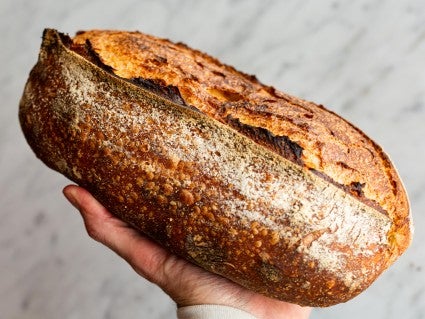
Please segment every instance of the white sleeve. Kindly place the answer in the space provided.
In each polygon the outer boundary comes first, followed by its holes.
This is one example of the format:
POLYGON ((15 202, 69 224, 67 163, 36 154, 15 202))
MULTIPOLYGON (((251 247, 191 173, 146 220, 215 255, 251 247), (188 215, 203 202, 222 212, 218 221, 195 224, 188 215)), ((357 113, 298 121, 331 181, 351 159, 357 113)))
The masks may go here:
POLYGON ((177 310, 177 318, 180 319, 257 319, 254 316, 244 311, 234 308, 226 306, 218 305, 197 305, 195 306, 191 306, 179 308, 177 310))

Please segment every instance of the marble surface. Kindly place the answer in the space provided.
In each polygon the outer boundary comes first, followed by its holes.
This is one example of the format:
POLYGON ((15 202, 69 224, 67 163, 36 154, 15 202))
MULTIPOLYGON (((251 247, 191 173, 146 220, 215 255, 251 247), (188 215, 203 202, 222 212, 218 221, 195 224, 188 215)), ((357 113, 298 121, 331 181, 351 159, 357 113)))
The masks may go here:
POLYGON ((295 0, 237 1, 216 0, 168 1, 114 1, 0 0, 0 95, 1 99, 0 138, 0 318, 73 318, 175 318, 175 305, 161 290, 137 276, 120 258, 88 238, 79 216, 62 197, 61 190, 68 181, 47 168, 35 158, 22 136, 17 119, 18 102, 29 71, 36 60, 43 27, 53 27, 71 34, 80 29, 103 28, 138 30, 183 42, 207 52, 248 73, 256 74, 259 79, 289 93, 324 104, 357 125, 384 147, 396 164, 409 192, 416 229, 414 241, 408 252, 364 293, 348 303, 329 308, 313 310, 312 318, 395 318, 414 319, 425 318, 425 214, 425 0, 299 1, 295 0))

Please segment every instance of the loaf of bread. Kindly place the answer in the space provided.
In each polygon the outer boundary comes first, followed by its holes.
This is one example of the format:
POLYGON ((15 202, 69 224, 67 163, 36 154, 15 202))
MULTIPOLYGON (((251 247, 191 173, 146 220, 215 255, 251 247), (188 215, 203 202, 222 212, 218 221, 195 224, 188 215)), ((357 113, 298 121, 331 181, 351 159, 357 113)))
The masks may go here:
POLYGON ((411 241, 412 227, 408 198, 398 174, 383 150, 356 127, 322 106, 294 97, 262 84, 253 76, 242 73, 205 54, 181 44, 136 32, 96 31, 80 32, 73 38, 51 29, 45 29, 38 62, 31 72, 20 103, 20 122, 27 140, 36 155, 47 165, 87 189, 109 210, 174 253, 213 273, 219 274, 247 288, 270 297, 302 305, 328 306, 349 300, 364 290, 405 251, 411 241))

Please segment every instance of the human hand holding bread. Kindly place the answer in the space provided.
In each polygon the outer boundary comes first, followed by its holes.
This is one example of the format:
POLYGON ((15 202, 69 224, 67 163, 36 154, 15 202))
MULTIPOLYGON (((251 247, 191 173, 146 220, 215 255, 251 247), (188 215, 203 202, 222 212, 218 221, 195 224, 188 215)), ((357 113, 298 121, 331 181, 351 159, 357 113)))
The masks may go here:
POLYGON ((397 172, 382 149, 357 128, 322 106, 293 97, 262 84, 254 77, 239 72, 200 52, 182 45, 134 32, 95 31, 78 33, 74 40, 53 30, 46 30, 38 62, 32 71, 21 102, 20 117, 22 128, 32 149, 46 164, 85 188, 112 213, 180 257, 262 295, 306 306, 328 306, 351 299, 365 289, 404 252, 411 240, 412 226, 407 196, 397 172))
POLYGON ((220 276, 215 275, 200 268, 172 254, 165 249, 110 213, 85 190, 71 184, 64 189, 64 194, 81 213, 88 233, 93 239, 107 246, 127 261, 138 274, 162 288, 176 303, 179 308, 200 305, 221 305, 239 309, 253 315, 257 318, 277 319, 281 318, 290 319, 299 319, 308 318, 311 309, 307 307, 302 307, 262 296, 244 288, 220 276))

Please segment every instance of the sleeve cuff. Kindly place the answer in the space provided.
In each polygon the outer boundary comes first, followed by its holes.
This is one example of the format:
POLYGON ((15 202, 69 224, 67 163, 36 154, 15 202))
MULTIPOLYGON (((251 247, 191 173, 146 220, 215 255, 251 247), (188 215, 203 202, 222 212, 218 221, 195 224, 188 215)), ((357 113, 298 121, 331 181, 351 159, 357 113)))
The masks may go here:
POLYGON ((217 305, 197 305, 195 306, 191 306, 179 308, 177 310, 177 318, 180 319, 257 319, 253 315, 241 310, 227 306, 217 305))

